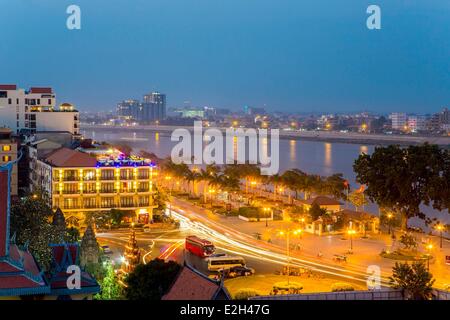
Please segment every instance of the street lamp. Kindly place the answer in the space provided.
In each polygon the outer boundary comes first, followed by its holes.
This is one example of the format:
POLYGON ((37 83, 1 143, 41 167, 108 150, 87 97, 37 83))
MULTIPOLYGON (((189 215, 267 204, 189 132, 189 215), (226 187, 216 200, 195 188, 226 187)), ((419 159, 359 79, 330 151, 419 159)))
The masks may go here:
POLYGON ((213 205, 213 194, 215 193, 215 189, 211 189, 211 187, 208 191, 210 195, 211 208, 213 205))
POLYGON ((279 231, 279 236, 283 236, 286 235, 286 243, 287 263, 287 282, 289 286, 290 274, 290 234, 292 233, 294 236, 301 235, 303 231, 302 229, 290 230, 292 229, 288 229, 285 231, 279 231))
POLYGON ((387 215, 388 221, 388 227, 389 229, 388 234, 391 235, 391 219, 393 218, 393 214, 392 213, 388 213, 387 215))
POLYGON ((302 228, 305 228, 305 219, 303 216, 300 220, 302 224, 302 228))
POLYGON ((433 245, 434 244, 431 243, 427 244, 426 249, 428 250, 427 259, 427 269, 429 272, 430 267, 431 251, 433 249, 433 245))
POLYGON ((279 189, 278 187, 278 191, 280 195, 280 199, 282 202, 283 198, 283 195, 284 189, 280 187, 279 189))
POLYGON ((350 249, 349 253, 353 253, 353 235, 356 234, 356 231, 352 229, 348 229, 347 233, 350 237, 350 249))
POLYGON ((271 212, 272 218, 273 220, 273 210, 272 212, 271 208, 265 207, 266 208, 263 208, 264 213, 265 211, 265 215, 266 227, 268 227, 268 221, 269 217, 268 216, 268 212, 271 212))
POLYGON ((443 234, 444 226, 441 224, 440 224, 436 226, 436 229, 439 231, 440 235, 440 247, 442 250, 443 244, 443 234))

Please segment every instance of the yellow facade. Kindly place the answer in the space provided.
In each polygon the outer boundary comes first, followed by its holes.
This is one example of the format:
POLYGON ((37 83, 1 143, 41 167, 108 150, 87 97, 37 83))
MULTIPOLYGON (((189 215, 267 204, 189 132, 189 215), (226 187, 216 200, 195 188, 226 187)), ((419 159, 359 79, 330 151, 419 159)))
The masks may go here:
POLYGON ((58 207, 65 213, 80 214, 85 212, 94 211, 108 211, 112 209, 135 211, 136 215, 143 214, 148 214, 150 220, 152 218, 153 200, 153 179, 156 174, 155 169, 149 166, 130 167, 122 166, 120 167, 68 168, 52 167, 52 205, 54 209, 58 207))

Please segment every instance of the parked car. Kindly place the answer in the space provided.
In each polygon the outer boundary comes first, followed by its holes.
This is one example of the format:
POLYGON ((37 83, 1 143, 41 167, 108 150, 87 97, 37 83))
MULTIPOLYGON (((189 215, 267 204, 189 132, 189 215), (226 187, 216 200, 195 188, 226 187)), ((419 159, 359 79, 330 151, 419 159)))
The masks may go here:
POLYGON ((254 274, 255 272, 256 271, 252 268, 251 268, 244 266, 238 266, 228 269, 230 270, 226 273, 226 277, 230 278, 234 278, 242 276, 250 276, 254 274))
POLYGON ((110 250, 109 246, 105 246, 107 245, 103 246, 102 247, 104 254, 111 254, 113 253, 111 249, 110 250))

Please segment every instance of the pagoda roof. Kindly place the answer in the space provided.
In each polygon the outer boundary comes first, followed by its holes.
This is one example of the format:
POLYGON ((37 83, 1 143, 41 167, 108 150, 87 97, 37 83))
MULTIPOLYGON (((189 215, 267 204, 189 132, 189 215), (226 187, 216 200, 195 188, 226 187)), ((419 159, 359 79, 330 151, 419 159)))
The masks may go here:
POLYGON ((33 256, 28 250, 22 250, 15 244, 11 244, 9 248, 9 255, 0 258, 0 296, 10 296, 27 295, 46 294, 50 293, 50 287, 45 278, 33 256))
POLYGON ((46 275, 51 289, 51 295, 62 295, 85 294, 94 294, 100 292, 100 287, 97 281, 88 273, 80 268, 81 272, 80 274, 81 278, 80 285, 80 289, 69 289, 67 286, 67 281, 72 274, 67 273, 67 267, 74 265, 79 265, 79 246, 77 243, 73 244, 61 243, 63 244, 52 244, 52 267, 49 273, 46 275))
POLYGON ((9 180, 12 167, 11 163, 5 166, 0 166, 0 296, 11 296, 28 295, 45 294, 50 292, 50 288, 33 255, 29 252, 27 248, 21 248, 10 239, 9 233, 10 197, 9 180))

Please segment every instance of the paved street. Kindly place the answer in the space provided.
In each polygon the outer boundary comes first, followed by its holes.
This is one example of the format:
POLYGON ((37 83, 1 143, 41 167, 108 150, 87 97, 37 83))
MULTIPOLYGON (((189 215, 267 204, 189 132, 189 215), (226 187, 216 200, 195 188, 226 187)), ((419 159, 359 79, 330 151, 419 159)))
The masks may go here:
MULTIPOLYGON (((350 246, 350 239, 343 239, 341 235, 329 236, 320 236, 305 234, 297 239, 293 238, 291 242, 300 244, 301 250, 292 250, 290 255, 294 258, 299 258, 323 265, 328 265, 364 273, 368 265, 376 265, 381 268, 383 276, 388 277, 396 261, 383 258, 379 255, 382 249, 390 250, 392 245, 391 237, 384 235, 378 235, 372 238, 366 239, 357 238, 353 239, 354 254, 348 256, 348 264, 336 264, 333 260, 334 254, 346 254, 350 246), (319 251, 324 255, 321 259, 316 256, 319 251)), ((277 236, 278 231, 290 228, 299 228, 299 225, 289 222, 279 221, 269 222, 269 226, 265 228, 265 222, 257 222, 249 223, 234 217, 226 217, 214 214, 207 210, 193 206, 190 202, 177 199, 173 199, 172 204, 173 209, 180 212, 194 220, 200 220, 205 223, 213 224, 216 229, 222 229, 226 235, 227 230, 235 236, 246 241, 256 241, 253 235, 260 232, 262 239, 258 242, 258 246, 279 251, 286 249, 285 240, 277 236), (266 242, 270 237, 272 244, 266 242)), ((450 241, 444 241, 442 251, 439 247, 439 237, 431 237, 434 244, 433 255, 437 258, 430 261, 430 270, 437 279, 436 284, 439 288, 450 283, 450 266, 444 264, 445 255, 450 255, 450 241)), ((429 238, 424 235, 420 235, 419 240, 429 238)))

